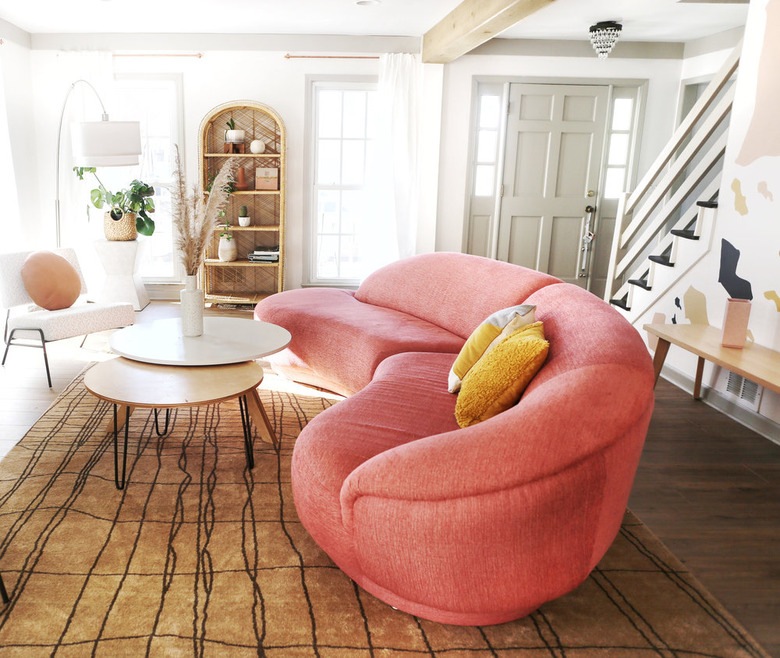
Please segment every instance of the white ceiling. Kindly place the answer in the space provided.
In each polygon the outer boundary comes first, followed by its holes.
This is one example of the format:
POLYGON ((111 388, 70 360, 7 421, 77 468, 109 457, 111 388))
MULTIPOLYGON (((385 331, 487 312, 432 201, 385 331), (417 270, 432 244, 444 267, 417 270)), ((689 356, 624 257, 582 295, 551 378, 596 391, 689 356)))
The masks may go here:
MULTIPOLYGON (((34 2, 15 0, 0 0, 0 17, 30 33, 216 33, 269 34, 337 34, 352 35, 421 36, 457 5, 461 0, 383 0, 378 4, 360 6, 353 0, 38 0, 34 2)), ((585 39, 588 26, 600 20, 620 20, 624 26, 622 39, 628 41, 684 41, 713 34, 744 25, 747 12, 747 0, 705 2, 668 0, 556 0, 503 33, 502 37, 544 39, 585 39)))

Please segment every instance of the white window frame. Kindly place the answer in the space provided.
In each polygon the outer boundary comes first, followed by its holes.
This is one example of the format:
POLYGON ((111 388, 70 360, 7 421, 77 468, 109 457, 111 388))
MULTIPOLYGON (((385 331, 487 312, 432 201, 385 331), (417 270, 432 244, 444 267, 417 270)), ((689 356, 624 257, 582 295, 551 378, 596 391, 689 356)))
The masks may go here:
POLYGON ((360 282, 358 278, 329 278, 317 276, 318 216, 318 193, 320 189, 353 190, 365 189, 366 185, 317 185, 316 168, 318 157, 317 94, 318 90, 332 90, 347 91, 352 90, 375 91, 377 87, 377 78, 373 76, 351 76, 347 77, 323 76, 307 76, 307 118, 305 158, 307 163, 304 201, 306 212, 304 235, 304 259, 303 286, 312 286, 356 288, 360 282))

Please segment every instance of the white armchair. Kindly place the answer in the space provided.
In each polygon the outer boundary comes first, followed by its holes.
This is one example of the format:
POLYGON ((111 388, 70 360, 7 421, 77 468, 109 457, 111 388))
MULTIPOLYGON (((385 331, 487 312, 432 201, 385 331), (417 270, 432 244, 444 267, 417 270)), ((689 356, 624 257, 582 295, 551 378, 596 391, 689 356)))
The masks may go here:
POLYGON ((4 333, 5 350, 2 361, 4 367, 11 344, 42 348, 49 388, 52 384, 45 343, 83 335, 85 340, 90 333, 132 325, 135 321, 132 303, 114 303, 98 304, 85 302, 86 286, 74 249, 59 249, 54 252, 67 259, 75 268, 81 280, 81 297, 71 307, 58 310, 48 310, 35 306, 25 288, 21 274, 22 266, 30 252, 23 252, 0 254, 0 306, 7 309, 4 333))

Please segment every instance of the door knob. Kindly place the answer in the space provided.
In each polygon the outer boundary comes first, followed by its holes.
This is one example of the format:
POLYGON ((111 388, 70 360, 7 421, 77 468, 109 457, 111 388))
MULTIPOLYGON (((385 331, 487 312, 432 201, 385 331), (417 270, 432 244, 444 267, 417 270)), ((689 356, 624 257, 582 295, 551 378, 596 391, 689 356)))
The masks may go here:
POLYGON ((594 197, 595 195, 595 191, 593 190, 588 190, 587 195, 587 197, 594 197))
POLYGON ((591 205, 587 205, 589 206, 586 206, 585 211, 587 213, 593 213, 596 211, 596 207, 591 205))

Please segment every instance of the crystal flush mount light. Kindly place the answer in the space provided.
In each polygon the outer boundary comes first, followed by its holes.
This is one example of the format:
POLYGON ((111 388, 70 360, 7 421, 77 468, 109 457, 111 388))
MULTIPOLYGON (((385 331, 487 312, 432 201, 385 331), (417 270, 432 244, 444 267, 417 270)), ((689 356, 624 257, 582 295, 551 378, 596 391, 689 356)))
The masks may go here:
POLYGON ((600 59, 604 59, 608 56, 618 39, 622 30, 622 25, 615 21, 601 21, 589 27, 589 35, 593 48, 597 52, 600 59))

